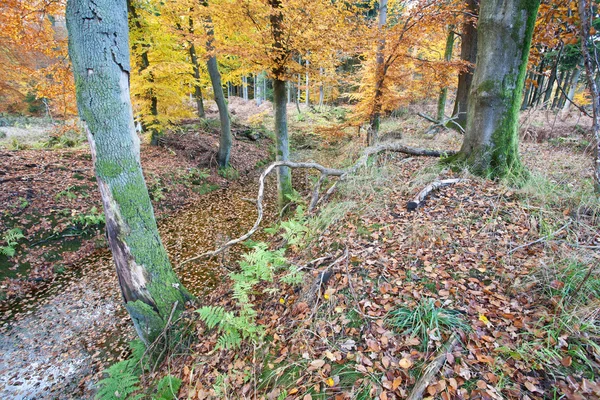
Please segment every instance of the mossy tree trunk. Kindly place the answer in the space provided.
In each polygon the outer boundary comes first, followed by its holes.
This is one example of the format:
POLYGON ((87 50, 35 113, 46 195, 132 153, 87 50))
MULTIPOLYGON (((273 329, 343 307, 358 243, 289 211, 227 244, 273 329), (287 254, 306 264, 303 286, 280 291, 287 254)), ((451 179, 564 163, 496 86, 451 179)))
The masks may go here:
POLYGON ((87 124, 87 133, 106 218, 106 228, 124 301, 139 336, 147 344, 152 343, 164 329, 172 312, 176 319, 189 296, 173 271, 158 231, 152 207, 141 168, 139 140, 135 132, 129 87, 130 67, 126 0, 69 0, 66 12, 67 27, 69 34, 69 52, 74 72, 79 115, 87 124))
POLYGON ((477 67, 474 74, 470 94, 467 116, 466 133, 461 150, 456 157, 457 161, 465 162, 474 173, 489 177, 507 177, 513 175, 520 176, 524 171, 519 159, 518 144, 518 120, 533 30, 539 5, 539 0, 488 0, 481 3, 479 16, 478 33, 477 67))
MULTIPOLYGON (((440 123, 444 123, 445 119, 445 109, 448 91, 448 87, 444 87, 440 90, 440 94, 438 100, 437 119, 440 123)), ((448 62, 452 60, 452 53, 454 45, 454 26, 450 26, 447 38, 444 56, 444 60, 448 62)))
POLYGON ((466 126, 468 103, 470 89, 474 71, 474 65, 476 61, 477 49, 477 28, 474 19, 477 15, 479 11, 479 0, 468 0, 467 3, 469 15, 465 15, 464 21, 462 25, 461 35, 461 59, 472 64, 463 71, 459 73, 456 97, 452 114, 453 120, 448 125, 449 128, 460 130, 464 130, 466 126))
MULTIPOLYGON (((285 77, 285 63, 286 55, 284 51, 284 32, 282 6, 282 0, 268 0, 272 10, 270 17, 271 29, 271 33, 273 41, 273 48, 277 50, 272 71, 274 77, 273 82, 273 100, 275 116, 276 152, 276 161, 285 161, 289 160, 289 144, 287 122, 287 111, 285 77)), ((291 169, 287 167, 281 167, 277 169, 278 195, 279 205, 282 209, 289 200, 289 197, 292 193, 291 169)))

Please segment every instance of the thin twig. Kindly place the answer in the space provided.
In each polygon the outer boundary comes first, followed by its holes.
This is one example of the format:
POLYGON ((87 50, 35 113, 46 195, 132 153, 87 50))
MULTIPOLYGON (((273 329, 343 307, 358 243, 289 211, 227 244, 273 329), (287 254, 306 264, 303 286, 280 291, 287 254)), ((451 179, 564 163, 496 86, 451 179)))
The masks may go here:
POLYGON ((524 244, 512 249, 508 252, 509 255, 515 252, 520 249, 525 248, 544 241, 554 236, 562 231, 566 228, 571 224, 571 223, 570 219, 566 224, 556 231, 536 240, 529 243, 524 244))

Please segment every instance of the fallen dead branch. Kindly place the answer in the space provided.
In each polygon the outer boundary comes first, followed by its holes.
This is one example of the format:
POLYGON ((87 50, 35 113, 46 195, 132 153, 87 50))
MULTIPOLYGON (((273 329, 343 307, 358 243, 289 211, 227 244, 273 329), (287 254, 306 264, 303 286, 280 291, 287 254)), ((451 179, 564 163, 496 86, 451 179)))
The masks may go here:
POLYGON ((458 342, 459 338, 458 334, 454 333, 443 348, 441 352, 423 371, 422 375, 416 383, 407 399, 408 400, 419 400, 423 399, 423 394, 426 389, 442 367, 447 359, 447 355, 458 342))
MULTIPOLYGON (((448 129, 448 124, 457 120, 459 115, 458 114, 449 119, 445 119, 441 121, 439 121, 423 113, 418 112, 417 115, 422 118, 432 123, 433 125, 427 129, 426 134, 435 134, 438 129, 441 128, 448 129)), ((461 126, 457 124, 453 124, 453 129, 458 130, 464 135, 465 131, 461 126)))
POLYGON ((416 196, 414 200, 407 202, 407 210, 415 210, 421 206, 425 201, 428 196, 434 191, 438 190, 443 187, 458 183, 460 182, 467 181, 466 179, 456 178, 458 179, 451 179, 436 181, 432 183, 426 187, 416 196))
MULTIPOLYGON (((219 248, 193 257, 183 261, 181 265, 207 257, 212 257, 218 255, 232 246, 248 239, 257 231, 263 218, 263 202, 266 177, 275 169, 281 167, 315 169, 321 173, 321 177, 317 183, 318 187, 326 177, 331 176, 344 180, 347 176, 353 174, 362 167, 366 165, 370 156, 378 154, 385 151, 394 152, 398 152, 410 155, 418 156, 439 157, 448 155, 453 155, 457 152, 451 151, 442 151, 416 148, 392 142, 388 142, 366 148, 361 156, 353 166, 346 169, 339 169, 329 168, 314 162, 304 162, 276 161, 269 165, 262 173, 259 178, 259 187, 256 202, 258 215, 254 224, 250 230, 245 234, 235 239, 229 241, 219 248)), ((314 209, 319 199, 319 187, 313 191, 311 205, 314 209)), ((329 188, 325 196, 328 198, 335 189, 337 182, 329 188)), ((310 207, 308 211, 313 211, 310 207)))

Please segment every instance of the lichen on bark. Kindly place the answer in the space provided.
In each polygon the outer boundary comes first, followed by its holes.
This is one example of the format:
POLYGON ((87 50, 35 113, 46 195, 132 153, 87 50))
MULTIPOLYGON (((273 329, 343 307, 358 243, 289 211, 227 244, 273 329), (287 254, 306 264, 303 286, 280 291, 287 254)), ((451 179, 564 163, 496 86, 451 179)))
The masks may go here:
POLYGON ((106 227, 123 297, 140 338, 147 344, 152 343, 164 329, 171 314, 181 312, 190 295, 180 283, 172 269, 165 249, 160 238, 141 167, 139 151, 139 140, 135 132, 129 90, 129 60, 127 8, 125 0, 70 0, 67 5, 67 26, 69 33, 69 51, 75 77, 78 108, 80 117, 86 122, 89 142, 106 218, 106 227))

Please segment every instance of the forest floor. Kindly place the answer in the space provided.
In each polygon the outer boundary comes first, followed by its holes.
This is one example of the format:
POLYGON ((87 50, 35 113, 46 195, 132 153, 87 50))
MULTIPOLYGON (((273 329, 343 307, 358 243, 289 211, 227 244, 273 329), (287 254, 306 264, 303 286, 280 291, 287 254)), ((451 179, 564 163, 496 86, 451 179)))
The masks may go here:
MULTIPOLYGON (((281 273, 271 282, 256 284, 246 303, 240 303, 230 285, 222 285, 198 301, 200 305, 220 306, 237 317, 248 304, 257 312, 255 324, 264 330, 264 340, 244 342, 238 350, 219 349, 232 328, 211 329, 203 322, 195 322, 198 342, 170 359, 161 373, 146 374, 144 382, 149 389, 156 377, 167 373, 183 379, 178 398, 351 399, 405 399, 417 382, 439 354, 446 358, 441 368, 423 388, 426 398, 521 399, 587 399, 600 398, 600 231, 600 204, 592 191, 587 121, 554 119, 540 112, 523 115, 524 140, 521 146, 522 158, 532 178, 519 188, 476 178, 465 172, 446 169, 435 160, 391 154, 378 156, 376 162, 339 186, 335 198, 312 214, 299 211, 272 228, 268 251, 274 254, 283 250, 288 266, 301 266, 306 274, 299 286, 282 282, 289 270, 281 273), (441 190, 416 211, 408 211, 405 206, 422 188, 436 179, 461 177, 469 180, 441 190), (315 297, 306 297, 307 289, 324 270, 334 272, 328 283, 315 297), (445 345, 455 337, 459 339, 446 352, 445 345)), ((427 126, 410 112, 383 124, 383 133, 401 130, 403 143, 423 148, 458 149, 462 136, 446 130, 433 138, 422 134, 427 126)), ((305 137, 296 157, 316 159, 329 166, 349 166, 364 146, 361 140, 344 138, 334 144, 311 149, 305 137)))
MULTIPOLYGON (((157 377, 170 373, 184 380, 177 398, 283 398, 388 399, 407 397, 422 372, 456 331, 460 340, 446 355, 446 363, 425 389, 430 398, 554 398, 564 394, 569 398, 599 398, 600 349, 599 204, 591 194, 590 159, 584 134, 589 121, 578 121, 577 115, 563 122, 539 112, 523 115, 522 157, 533 178, 523 187, 515 188, 444 169, 435 160, 382 153, 376 162, 339 186, 334 197, 312 214, 298 210, 285 220, 278 221, 274 211, 274 182, 268 182, 268 219, 262 225, 273 229, 252 239, 267 241, 270 251, 283 250, 288 265, 306 266, 305 282, 313 282, 316 275, 329 267, 334 273, 326 286, 309 305, 301 286, 282 283, 280 278, 259 284, 249 298, 257 313, 256 324, 264 327, 266 341, 245 343, 237 350, 214 350, 220 333, 193 318, 197 339, 191 346, 178 349, 160 371, 144 374, 142 381, 150 392, 157 377), (418 211, 407 212, 406 205, 426 184, 443 177, 465 177, 468 181, 438 191, 418 211), (415 316, 421 311, 412 332, 391 315, 415 316)), ((28 247, 51 236, 82 235, 75 221, 93 222, 92 206, 100 209, 87 150, 0 151, 0 204, 9 204, 3 213, 1 231, 20 226, 26 236, 16 245, 16 264, 30 262, 29 269, 15 269, 2 286, 6 296, 0 339, 0 398, 91 398, 104 367, 129 355, 125 343, 134 336, 123 307, 107 249, 93 226, 77 251, 63 251, 51 241, 28 247), (58 252, 61 258, 45 259, 44 255, 58 252)), ((246 200, 255 197, 257 172, 268 157, 269 141, 235 141, 233 170, 217 171, 210 155, 217 139, 214 125, 189 121, 175 141, 165 140, 163 148, 143 148, 142 159, 164 242, 185 286, 199 296, 198 305, 221 305, 235 313, 240 307, 230 289, 227 268, 233 271, 244 248, 235 248, 217 260, 177 267, 187 257, 214 248, 249 229, 255 217, 254 205, 246 200), (250 155, 236 158, 236 150, 250 155)), ((351 130, 324 139, 315 133, 315 127, 343 122, 346 110, 328 107, 289 113, 295 160, 313 159, 328 166, 348 166, 360 153, 364 139, 351 130)), ((423 134, 428 124, 414 114, 420 108, 410 109, 382 123, 382 134, 401 131, 403 143, 423 148, 458 149, 462 137, 447 130, 433 138, 423 134)), ((267 105, 262 109, 246 104, 242 119, 256 127, 269 126, 272 118, 267 105)), ((314 177, 295 171, 295 184, 305 196, 314 177)))

